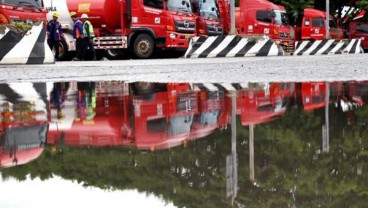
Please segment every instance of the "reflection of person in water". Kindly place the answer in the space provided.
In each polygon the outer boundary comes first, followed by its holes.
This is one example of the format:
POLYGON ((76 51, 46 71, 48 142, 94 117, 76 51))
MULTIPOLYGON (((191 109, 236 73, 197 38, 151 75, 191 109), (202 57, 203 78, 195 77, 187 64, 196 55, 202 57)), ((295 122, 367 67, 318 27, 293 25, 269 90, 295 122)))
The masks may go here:
POLYGON ((77 83, 78 93, 76 99, 77 104, 76 113, 76 119, 79 120, 81 119, 90 121, 94 119, 95 115, 96 101, 95 82, 79 82, 77 83))
POLYGON ((54 83, 53 88, 51 92, 51 98, 50 100, 51 104, 51 108, 57 110, 57 119, 62 119, 64 116, 62 110, 64 107, 64 103, 66 99, 66 94, 69 88, 69 83, 67 82, 61 82, 57 83, 54 83))

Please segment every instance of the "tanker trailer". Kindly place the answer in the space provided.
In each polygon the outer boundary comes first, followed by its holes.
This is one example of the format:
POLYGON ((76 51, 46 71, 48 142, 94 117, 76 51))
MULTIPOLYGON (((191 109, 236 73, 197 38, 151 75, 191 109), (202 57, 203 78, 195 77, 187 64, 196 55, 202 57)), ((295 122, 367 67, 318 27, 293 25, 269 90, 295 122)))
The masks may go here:
POLYGON ((66 59, 73 56, 69 54, 75 51, 74 41, 71 35, 73 23, 69 15, 70 12, 76 12, 79 17, 84 13, 88 15, 90 20, 94 27, 95 38, 94 43, 97 53, 104 52, 108 59, 119 59, 123 53, 133 53, 136 58, 150 58, 158 48, 163 50, 172 49, 186 49, 189 43, 189 39, 195 35, 195 25, 196 17, 192 12, 192 8, 189 0, 183 0, 181 1, 173 0, 89 0, 88 2, 79 0, 45 0, 46 7, 50 12, 57 11, 60 13, 60 19, 66 38, 61 43, 61 53, 62 59, 66 59))

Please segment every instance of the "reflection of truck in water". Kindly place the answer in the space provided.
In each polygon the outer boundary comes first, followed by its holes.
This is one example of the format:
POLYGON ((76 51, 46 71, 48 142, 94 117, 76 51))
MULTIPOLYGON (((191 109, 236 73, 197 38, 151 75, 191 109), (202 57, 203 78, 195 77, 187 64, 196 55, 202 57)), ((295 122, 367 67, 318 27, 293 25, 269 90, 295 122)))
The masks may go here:
POLYGON ((297 83, 296 86, 295 97, 298 104, 302 106, 305 111, 311 111, 324 107, 326 103, 326 83, 322 82, 305 82, 301 83, 297 83))
POLYGON ((240 119, 243 126, 268 122, 276 118, 284 115, 286 111, 286 106, 289 100, 292 95, 293 91, 292 85, 285 83, 265 83, 261 85, 255 84, 250 84, 249 88, 238 91, 237 102, 237 114, 240 114, 240 119))
POLYGON ((96 103, 93 112, 93 117, 78 117, 74 109, 78 106, 76 100, 81 93, 72 92, 76 89, 76 85, 70 89, 68 94, 69 100, 65 105, 64 112, 65 115, 62 121, 54 120, 54 124, 50 126, 49 137, 49 142, 53 144, 58 144, 62 143, 66 145, 77 146, 113 146, 120 145, 131 146, 140 149, 149 149, 149 150, 170 148, 181 144, 189 138, 190 130, 194 114, 197 110, 197 100, 195 92, 190 90, 188 84, 166 84, 134 83, 130 84, 118 82, 112 82, 108 84, 104 83, 96 83, 94 88, 96 97, 95 99, 96 103), (72 107, 72 111, 67 109, 72 107))
POLYGON ((47 103, 46 90, 46 84, 34 84, 34 87, 39 89, 38 93, 27 97, 20 97, 12 90, 17 89, 31 88, 29 85, 21 83, 14 83, 10 89, 8 84, 0 84, 0 88, 5 92, 8 97, 4 100, 0 99, 0 168, 6 168, 27 163, 35 159, 41 155, 44 149, 44 145, 46 142, 46 137, 48 126, 49 112, 47 103))
POLYGON ((60 53, 61 59, 67 59, 72 57, 75 47, 71 32, 73 24, 68 12, 76 11, 79 17, 84 13, 88 15, 93 26, 95 35, 94 44, 98 54, 105 52, 106 57, 110 59, 118 59, 124 53, 131 51, 137 58, 147 58, 151 57, 156 49, 187 49, 189 42, 189 38, 193 37, 195 32, 195 16, 192 12, 189 0, 126 0, 122 1, 110 0, 91 0, 87 2, 78 0, 44 0, 46 8, 51 11, 57 10, 60 14, 60 21, 62 25, 66 39, 62 41, 62 53, 60 53))
POLYGON ((225 92, 222 90, 214 86, 210 89, 206 88, 203 84, 196 85, 194 90, 197 91, 198 103, 198 112, 194 116, 193 122, 191 127, 190 138, 192 140, 202 138, 214 132, 218 128, 224 128, 227 124, 226 116, 229 116, 225 108, 225 92))

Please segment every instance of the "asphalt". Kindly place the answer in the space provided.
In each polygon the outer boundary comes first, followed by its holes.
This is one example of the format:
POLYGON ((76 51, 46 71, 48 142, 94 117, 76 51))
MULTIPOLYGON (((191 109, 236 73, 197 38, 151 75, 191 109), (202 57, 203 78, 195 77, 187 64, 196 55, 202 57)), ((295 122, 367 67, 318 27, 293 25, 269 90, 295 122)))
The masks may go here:
POLYGON ((76 81, 109 81, 113 80, 118 81, 133 82, 138 81, 161 82, 214 82, 219 83, 260 82, 289 81, 361 81, 368 80, 368 54, 353 54, 349 55, 298 56, 257 57, 189 59, 182 58, 172 59, 136 60, 105 61, 77 62, 79 61, 61 62, 55 64, 35 65, 0 65, 0 83, 19 82, 76 81))

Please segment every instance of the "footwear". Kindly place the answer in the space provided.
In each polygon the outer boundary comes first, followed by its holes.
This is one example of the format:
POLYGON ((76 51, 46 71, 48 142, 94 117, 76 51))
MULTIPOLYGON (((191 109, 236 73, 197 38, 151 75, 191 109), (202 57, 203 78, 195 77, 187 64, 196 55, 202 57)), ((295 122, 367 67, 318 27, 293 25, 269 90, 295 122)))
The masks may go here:
POLYGON ((72 59, 72 61, 80 61, 80 59, 79 59, 75 57, 75 58, 72 59))

